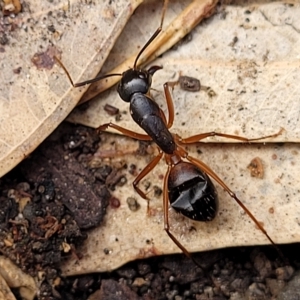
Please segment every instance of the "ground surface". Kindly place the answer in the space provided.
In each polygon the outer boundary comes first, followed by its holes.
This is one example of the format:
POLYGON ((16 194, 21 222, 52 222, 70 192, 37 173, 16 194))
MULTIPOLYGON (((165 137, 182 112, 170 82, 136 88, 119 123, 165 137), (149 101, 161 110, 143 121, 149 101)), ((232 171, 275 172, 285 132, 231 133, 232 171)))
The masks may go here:
POLYGON ((31 156, 15 169, 0 180, 0 252, 8 257, 22 269, 34 277, 43 274, 38 299, 218 299, 299 299, 299 291, 289 286, 296 279, 300 265, 298 244, 280 247, 284 260, 274 247, 238 248, 213 251, 194 255, 201 268, 197 267, 191 260, 181 255, 152 258, 130 263, 110 273, 90 274, 66 278, 61 275, 60 265, 68 256, 77 261, 81 257, 80 246, 88 237, 89 229, 100 225, 107 209, 111 209, 118 205, 115 199, 111 198, 110 191, 118 187, 126 177, 128 166, 124 166, 117 172, 108 165, 101 165, 97 168, 91 168, 88 163, 101 142, 101 137, 94 130, 65 123, 60 126, 31 156), (290 294, 284 298, 280 293, 285 286, 290 294))

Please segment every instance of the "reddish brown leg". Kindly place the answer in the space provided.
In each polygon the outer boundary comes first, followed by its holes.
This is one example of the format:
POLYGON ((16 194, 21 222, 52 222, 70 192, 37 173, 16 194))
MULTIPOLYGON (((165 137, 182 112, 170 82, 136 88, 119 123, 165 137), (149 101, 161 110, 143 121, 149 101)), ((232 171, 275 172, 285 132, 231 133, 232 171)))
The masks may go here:
POLYGON ((156 166, 162 157, 163 156, 163 152, 161 150, 160 153, 143 169, 136 178, 133 182, 133 186, 136 191, 140 196, 146 200, 147 200, 147 211, 149 214, 149 199, 145 193, 138 187, 139 182, 156 166))
POLYGON ((150 141, 152 140, 151 137, 145 134, 136 133, 136 132, 129 130, 115 124, 111 123, 106 123, 97 128, 98 131, 106 131, 108 127, 114 128, 115 129, 122 133, 126 136, 136 139, 146 141, 150 141))
POLYGON ((231 139, 239 140, 244 142, 248 142, 257 141, 269 138, 273 138, 276 137, 281 134, 284 130, 282 127, 278 132, 274 134, 261 137, 257 138, 253 138, 251 139, 244 137, 236 135, 225 134, 223 133, 211 132, 198 134, 187 138, 182 139, 178 140, 183 144, 188 144, 197 142, 204 139, 208 137, 217 136, 223 137, 231 139))
POLYGON ((170 86, 173 87, 174 82, 166 82, 164 85, 164 90, 167 104, 168 112, 168 120, 167 127, 170 128, 172 127, 174 120, 174 107, 172 97, 170 91, 170 86))
POLYGON ((232 198, 237 202, 258 227, 272 244, 275 245, 274 241, 271 238, 263 227, 248 209, 238 198, 234 192, 223 182, 220 178, 211 168, 201 161, 188 155, 186 158, 200 169, 210 176, 217 182, 221 185, 230 196, 232 198))
POLYGON ((188 251, 178 240, 170 231, 169 221, 169 217, 168 213, 169 209, 169 205, 168 186, 168 181, 170 172, 172 167, 168 164, 168 168, 164 178, 163 191, 163 201, 164 221, 164 229, 170 238, 183 253, 194 262, 197 266, 201 268, 201 267, 193 257, 188 251))

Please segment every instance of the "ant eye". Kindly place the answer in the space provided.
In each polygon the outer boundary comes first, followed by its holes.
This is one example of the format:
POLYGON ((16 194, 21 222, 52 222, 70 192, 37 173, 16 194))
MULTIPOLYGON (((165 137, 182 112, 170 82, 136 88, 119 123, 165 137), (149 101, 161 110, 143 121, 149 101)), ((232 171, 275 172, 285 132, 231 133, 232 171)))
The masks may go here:
POLYGON ((146 78, 145 74, 141 73, 139 75, 140 80, 141 79, 145 79, 146 78))

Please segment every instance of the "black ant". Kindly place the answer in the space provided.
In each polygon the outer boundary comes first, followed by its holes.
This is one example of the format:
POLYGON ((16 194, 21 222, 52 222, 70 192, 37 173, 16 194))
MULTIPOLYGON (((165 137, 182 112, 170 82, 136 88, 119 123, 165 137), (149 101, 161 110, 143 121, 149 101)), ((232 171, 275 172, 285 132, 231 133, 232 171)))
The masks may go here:
POLYGON ((130 103, 130 113, 133 119, 147 134, 140 134, 111 123, 104 124, 97 129, 104 132, 109 127, 114 128, 126 136, 139 140, 148 141, 154 141, 159 148, 159 153, 140 173, 133 182, 133 187, 140 196, 148 201, 149 209, 149 200, 146 195, 138 186, 139 182, 156 166, 164 155, 168 168, 164 177, 163 192, 164 229, 175 244, 181 249, 184 254, 194 260, 186 249, 170 231, 168 211, 169 205, 183 215, 193 220, 206 222, 214 219, 218 209, 218 197, 216 189, 209 176, 222 186, 225 191, 236 201, 273 245, 275 244, 264 228, 230 188, 226 185, 212 169, 202 161, 190 156, 183 146, 189 144, 198 142, 208 137, 217 136, 242 141, 247 143, 280 135, 282 130, 276 134, 250 139, 240 136, 214 132, 202 133, 187 138, 183 138, 170 132, 174 119, 174 108, 170 90, 175 83, 168 82, 164 84, 164 90, 168 111, 168 119, 155 101, 150 96, 150 90, 153 76, 162 66, 152 66, 147 70, 137 68, 138 60, 144 51, 161 32, 166 8, 168 1, 165 0, 161 20, 161 24, 140 51, 135 60, 133 67, 121 74, 109 74, 79 83, 74 84, 68 72, 61 62, 57 58, 58 62, 65 71, 70 81, 75 88, 112 76, 121 76, 117 89, 122 100, 130 103))

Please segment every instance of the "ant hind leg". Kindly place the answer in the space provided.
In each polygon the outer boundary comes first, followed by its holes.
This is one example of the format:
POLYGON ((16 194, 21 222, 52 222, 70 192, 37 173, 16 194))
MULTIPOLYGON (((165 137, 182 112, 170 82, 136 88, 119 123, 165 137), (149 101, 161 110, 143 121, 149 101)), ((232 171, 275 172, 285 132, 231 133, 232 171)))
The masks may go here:
POLYGON ((250 211, 241 201, 236 195, 212 169, 203 162, 199 160, 188 155, 186 158, 204 172, 211 177, 228 193, 230 197, 236 201, 239 206, 243 209, 256 225, 260 230, 273 245, 275 245, 275 243, 268 234, 261 224, 254 216, 250 211))
POLYGON ((224 134, 226 133, 211 132, 198 134, 187 138, 181 139, 178 141, 182 144, 186 144, 195 143, 200 141, 208 137, 217 136, 241 141, 246 143, 250 143, 254 141, 258 141, 270 138, 274 138, 282 134, 284 130, 284 128, 280 128, 280 129, 277 133, 260 137, 256 138, 251 138, 251 139, 244 137, 236 135, 224 134))
POLYGON ((202 268, 198 262, 196 261, 192 255, 179 241, 170 231, 169 218, 169 206, 168 185, 169 175, 172 168, 173 167, 169 165, 166 173, 164 178, 163 191, 163 202, 164 222, 164 229, 168 235, 169 237, 180 250, 190 259, 194 262, 194 264, 202 270, 202 268))
POLYGON ((147 165, 144 168, 135 179, 133 182, 133 186, 135 190, 141 197, 147 201, 147 212, 148 216, 150 212, 150 208, 149 201, 150 201, 145 192, 142 191, 138 186, 139 182, 149 173, 152 171, 161 159, 163 155, 163 153, 161 150, 160 153, 147 165))

